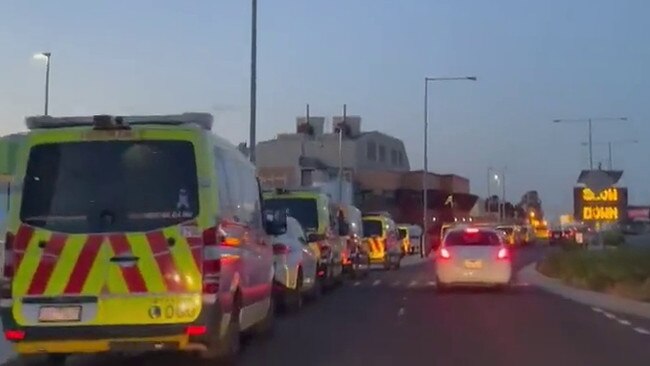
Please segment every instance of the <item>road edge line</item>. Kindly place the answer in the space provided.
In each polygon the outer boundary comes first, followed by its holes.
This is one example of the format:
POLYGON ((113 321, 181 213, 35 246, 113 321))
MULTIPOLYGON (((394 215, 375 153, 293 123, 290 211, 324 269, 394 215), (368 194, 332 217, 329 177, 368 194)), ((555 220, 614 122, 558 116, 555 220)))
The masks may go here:
POLYGON ((609 311, 650 319, 650 303, 646 303, 616 296, 587 290, 579 289, 563 284, 560 280, 548 277, 539 272, 536 267, 538 262, 534 262, 521 269, 518 273, 519 278, 525 278, 527 282, 544 290, 575 302, 609 311))

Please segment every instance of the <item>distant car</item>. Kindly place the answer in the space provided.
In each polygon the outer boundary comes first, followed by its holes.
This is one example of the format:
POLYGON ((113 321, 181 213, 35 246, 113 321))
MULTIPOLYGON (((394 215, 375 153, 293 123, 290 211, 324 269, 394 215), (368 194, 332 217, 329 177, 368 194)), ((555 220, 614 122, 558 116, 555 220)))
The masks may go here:
POLYGON ((549 245, 560 245, 570 243, 575 241, 575 230, 571 229, 554 229, 550 231, 549 238, 549 245))
POLYGON ((437 253, 435 260, 435 268, 438 290, 443 291, 452 286, 489 286, 508 287, 512 278, 512 265, 509 250, 503 242, 496 230, 489 228, 466 227, 464 228, 450 229, 443 239, 442 244, 437 253))
POLYGON ((299 222, 294 217, 287 217, 287 231, 281 235, 273 236, 272 241, 275 268, 274 283, 275 294, 282 309, 291 312, 297 312, 302 306, 304 296, 318 297, 321 292, 321 285, 317 273, 318 269, 319 253, 314 246, 310 246, 307 241, 306 236, 299 222))

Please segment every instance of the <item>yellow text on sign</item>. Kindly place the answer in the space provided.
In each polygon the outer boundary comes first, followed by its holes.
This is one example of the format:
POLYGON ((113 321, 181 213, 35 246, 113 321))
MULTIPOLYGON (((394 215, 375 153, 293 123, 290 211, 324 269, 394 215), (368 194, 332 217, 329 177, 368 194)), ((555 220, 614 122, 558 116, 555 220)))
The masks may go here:
POLYGON ((596 220, 611 221, 615 221, 619 219, 619 213, 617 207, 607 207, 594 206, 590 207, 583 207, 583 220, 596 220))
POLYGON ((582 197, 583 201, 588 202, 618 202, 618 188, 609 188, 601 192, 597 196, 590 188, 584 188, 582 191, 582 197))

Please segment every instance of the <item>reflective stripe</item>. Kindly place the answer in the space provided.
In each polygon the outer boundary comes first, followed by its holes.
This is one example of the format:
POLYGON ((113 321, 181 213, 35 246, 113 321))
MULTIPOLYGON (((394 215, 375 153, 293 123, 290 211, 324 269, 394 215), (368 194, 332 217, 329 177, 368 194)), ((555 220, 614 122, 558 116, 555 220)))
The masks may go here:
POLYGON ((76 294, 80 294, 84 286, 88 279, 91 269, 100 250, 103 239, 103 237, 99 235, 89 235, 82 247, 66 286, 63 293, 67 295, 76 294))
POLYGON ((166 289, 171 292, 183 292, 185 288, 182 283, 183 279, 177 268, 169 249, 167 241, 163 233, 159 231, 146 233, 146 238, 148 242, 158 266, 158 268, 166 285, 166 289))
MULTIPOLYGON (((53 233, 50 239, 46 243, 42 251, 40 261, 36 270, 31 279, 31 283, 27 292, 28 295, 40 295, 44 293, 53 271, 67 239, 67 235, 57 233, 53 233)), ((40 247, 40 243, 36 244, 40 247)))
POLYGON ((20 225, 18 230, 14 239, 15 266, 16 272, 21 264, 25 253, 28 246, 32 238, 34 233, 34 229, 30 226, 24 225, 20 225))
MULTIPOLYGON (((146 292, 147 288, 137 263, 137 262, 130 266, 124 266, 120 267, 123 279, 126 283, 126 286, 131 293, 146 292)), ((127 253, 131 253, 131 247, 124 234, 115 234, 108 237, 115 256, 123 255, 127 253)), ((115 266, 111 266, 112 269, 115 266)))
POLYGON ((0 299, 0 308, 11 308, 13 305, 13 299, 0 299))

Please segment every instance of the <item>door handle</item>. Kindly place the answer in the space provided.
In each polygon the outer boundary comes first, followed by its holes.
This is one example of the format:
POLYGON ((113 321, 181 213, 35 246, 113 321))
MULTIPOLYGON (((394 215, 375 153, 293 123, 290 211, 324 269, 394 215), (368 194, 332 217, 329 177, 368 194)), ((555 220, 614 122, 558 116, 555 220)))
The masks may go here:
POLYGON ((135 256, 116 256, 111 258, 110 257, 110 262, 118 264, 122 264, 122 263, 126 264, 133 263, 139 261, 139 257, 135 256))

